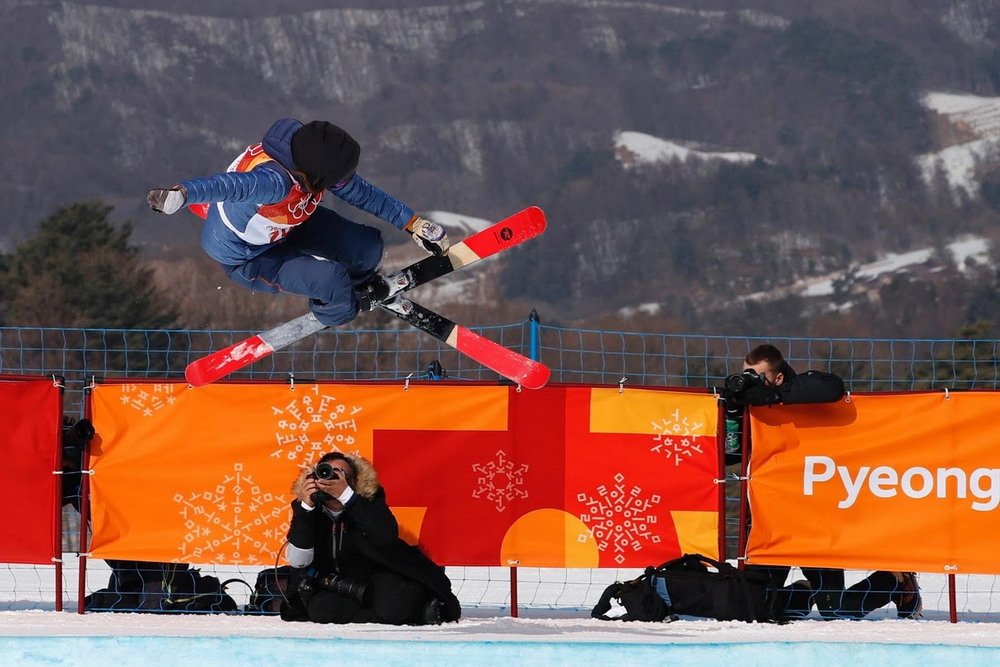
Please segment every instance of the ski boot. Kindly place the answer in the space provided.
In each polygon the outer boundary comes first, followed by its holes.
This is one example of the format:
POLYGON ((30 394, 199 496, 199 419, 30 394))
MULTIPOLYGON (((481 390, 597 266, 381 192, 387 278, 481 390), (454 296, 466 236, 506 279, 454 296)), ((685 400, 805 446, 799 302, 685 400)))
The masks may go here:
POLYGON ((379 305, 403 290, 412 282, 409 272, 404 270, 388 276, 377 275, 370 281, 354 289, 360 305, 360 312, 372 311, 379 305))
POLYGON ((385 308, 405 318, 413 311, 413 303, 404 297, 400 295, 380 304, 385 308))

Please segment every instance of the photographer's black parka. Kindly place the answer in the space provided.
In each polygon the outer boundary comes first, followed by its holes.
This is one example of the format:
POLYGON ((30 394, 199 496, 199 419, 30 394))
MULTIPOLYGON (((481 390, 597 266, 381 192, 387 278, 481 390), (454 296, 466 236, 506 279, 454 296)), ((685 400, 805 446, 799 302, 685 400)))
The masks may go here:
POLYGON ((298 499, 292 502, 292 519, 288 535, 289 544, 299 549, 313 549, 313 559, 308 569, 295 570, 292 585, 293 599, 282 606, 282 618, 286 620, 311 620, 319 622, 368 622, 402 624, 416 624, 457 621, 461 614, 460 605, 443 570, 415 546, 411 546, 399 537, 398 524, 387 504, 385 491, 379 483, 375 468, 362 457, 346 456, 355 471, 354 493, 339 515, 322 506, 307 511, 298 499), (348 600, 332 591, 323 591, 304 601, 297 593, 298 583, 308 573, 320 578, 336 575, 365 588, 363 601, 348 600), (414 600, 413 591, 421 598, 414 600))
MULTIPOLYGON (((845 394, 845 386, 843 380, 837 375, 826 372, 811 370, 799 374, 785 360, 777 372, 783 375, 784 380, 781 385, 775 386, 752 380, 746 382, 742 391, 735 393, 727 390, 723 391, 727 418, 734 419, 742 426, 743 407, 748 406, 762 406, 778 404, 786 405, 828 403, 840 400, 845 394)), ((726 452, 726 464, 731 465, 739 462, 740 458, 738 453, 726 452)))

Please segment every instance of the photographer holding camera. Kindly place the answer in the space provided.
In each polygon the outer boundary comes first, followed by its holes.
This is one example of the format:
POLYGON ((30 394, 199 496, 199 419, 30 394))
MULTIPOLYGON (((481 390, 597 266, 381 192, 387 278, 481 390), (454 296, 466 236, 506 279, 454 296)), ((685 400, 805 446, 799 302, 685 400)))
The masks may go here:
MULTIPOLYGON (((791 569, 787 566, 747 565, 746 570, 760 572, 769 578, 769 586, 776 592, 775 609, 781 621, 807 616, 814 603, 824 619, 859 618, 893 601, 900 619, 919 616, 921 601, 915 573, 878 571, 846 589, 844 570, 825 568, 801 568, 806 580, 783 586, 791 569)), ((810 370, 798 375, 785 360, 781 352, 774 345, 764 344, 753 348, 745 358, 742 372, 727 376, 723 393, 726 405, 727 434, 726 461, 728 465, 740 462, 739 439, 745 407, 779 404, 808 404, 836 402, 846 394, 843 380, 835 374, 810 370), (728 432, 734 427, 734 435, 728 432)))
POLYGON ((726 448, 726 464, 731 465, 740 462, 739 439, 745 406, 760 406, 776 404, 793 404, 826 403, 838 401, 846 394, 843 380, 835 374, 812 370, 797 374, 785 360, 780 350, 769 344, 762 344, 752 349, 745 357, 742 371, 726 377, 723 395, 725 401, 727 429, 726 448))
POLYGON ((325 455, 315 465, 304 469, 293 485, 292 518, 288 534, 287 559, 293 570, 290 588, 292 595, 282 604, 281 616, 284 620, 326 623, 376 623, 421 625, 457 621, 461 614, 460 605, 444 572, 417 547, 409 545, 399 537, 397 522, 388 506, 374 466, 364 458, 333 452, 325 455))

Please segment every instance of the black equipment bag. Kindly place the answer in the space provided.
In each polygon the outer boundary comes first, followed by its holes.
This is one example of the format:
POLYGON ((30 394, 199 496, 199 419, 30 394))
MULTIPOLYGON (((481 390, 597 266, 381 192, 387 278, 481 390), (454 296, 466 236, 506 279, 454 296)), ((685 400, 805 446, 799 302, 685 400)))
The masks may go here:
POLYGON ((655 568, 651 576, 662 578, 665 582, 675 614, 708 618, 726 621, 730 620, 766 622, 774 620, 768 593, 767 578, 759 573, 741 571, 726 562, 721 562, 699 554, 686 554, 680 558, 669 561, 655 568), (709 570, 709 566, 715 568, 715 572, 709 570))
POLYGON ((158 613, 234 612, 237 608, 236 601, 224 591, 228 584, 243 580, 231 579, 221 583, 217 577, 201 574, 200 571, 185 564, 113 560, 108 562, 112 569, 108 586, 87 596, 85 600, 85 611, 122 611, 158 613))
POLYGON ((642 576, 630 581, 613 583, 605 589, 600 599, 591 612, 591 616, 603 620, 669 622, 677 619, 666 591, 661 581, 652 576, 656 569, 648 567, 642 576), (623 615, 611 617, 606 614, 611 608, 611 599, 615 600, 626 610, 623 615))
POLYGON ((267 568, 258 573, 253 592, 245 609, 246 612, 264 614, 279 614, 282 601, 288 599, 291 594, 289 588, 292 571, 291 567, 286 565, 275 568, 267 568))

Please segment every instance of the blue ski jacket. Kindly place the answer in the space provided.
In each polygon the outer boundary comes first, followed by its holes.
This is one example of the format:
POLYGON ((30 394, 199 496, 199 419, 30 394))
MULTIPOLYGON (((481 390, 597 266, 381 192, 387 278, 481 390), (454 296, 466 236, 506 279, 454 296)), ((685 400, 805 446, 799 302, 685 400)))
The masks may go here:
MULTIPOLYGON (((233 161, 226 172, 208 177, 186 180, 180 183, 187 191, 187 204, 210 204, 201 237, 201 246, 210 257, 227 266, 238 266, 259 255, 278 243, 298 225, 309 219, 322 199, 323 193, 313 194, 302 189, 291 174, 296 168, 291 152, 291 137, 303 124, 298 120, 286 118, 274 123, 260 143, 249 147, 233 161)), ((414 210, 356 174, 344 183, 337 183, 327 191, 344 201, 401 229, 414 218, 414 210)))

